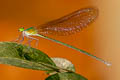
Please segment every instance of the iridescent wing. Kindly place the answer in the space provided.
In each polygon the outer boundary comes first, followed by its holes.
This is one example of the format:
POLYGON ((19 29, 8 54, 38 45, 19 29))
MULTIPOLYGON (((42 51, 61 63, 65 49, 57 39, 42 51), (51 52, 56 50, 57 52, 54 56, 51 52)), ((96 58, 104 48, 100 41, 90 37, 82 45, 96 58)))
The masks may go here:
POLYGON ((81 9, 74 12, 70 14, 55 20, 49 22, 45 24, 41 25, 37 27, 38 33, 43 35, 45 34, 60 35, 68 35, 73 34, 77 32, 80 32, 83 28, 87 26, 95 20, 98 15, 98 9, 94 8, 83 8, 85 9, 81 9))

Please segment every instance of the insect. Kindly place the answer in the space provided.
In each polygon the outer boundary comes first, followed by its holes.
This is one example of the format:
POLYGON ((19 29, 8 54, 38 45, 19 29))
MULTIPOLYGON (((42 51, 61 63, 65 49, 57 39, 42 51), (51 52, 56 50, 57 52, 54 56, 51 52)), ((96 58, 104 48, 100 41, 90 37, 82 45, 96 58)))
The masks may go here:
POLYGON ((67 44, 60 41, 58 41, 54 39, 50 38, 46 36, 43 36, 48 34, 55 35, 64 36, 73 34, 79 32, 84 28, 88 26, 90 23, 94 22, 94 21, 98 15, 98 9, 94 8, 85 8, 78 10, 72 13, 60 18, 56 20, 51 21, 49 22, 36 27, 31 27, 27 29, 21 28, 18 30, 23 33, 21 35, 22 38, 21 43, 24 39, 24 37, 26 37, 30 39, 30 40, 34 40, 33 39, 37 41, 37 44, 39 40, 38 39, 33 37, 33 36, 37 36, 50 40, 63 45, 76 50, 83 53, 96 59, 108 65, 110 65, 109 63, 103 60, 102 59, 95 56, 82 50, 67 44))

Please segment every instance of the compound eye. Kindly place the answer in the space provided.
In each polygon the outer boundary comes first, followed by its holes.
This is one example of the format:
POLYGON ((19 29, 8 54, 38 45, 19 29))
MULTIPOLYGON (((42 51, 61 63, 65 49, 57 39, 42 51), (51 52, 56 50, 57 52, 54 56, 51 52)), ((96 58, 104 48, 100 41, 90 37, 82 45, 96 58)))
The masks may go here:
POLYGON ((23 26, 22 28, 19 28, 19 32, 23 32, 24 30, 23 26))

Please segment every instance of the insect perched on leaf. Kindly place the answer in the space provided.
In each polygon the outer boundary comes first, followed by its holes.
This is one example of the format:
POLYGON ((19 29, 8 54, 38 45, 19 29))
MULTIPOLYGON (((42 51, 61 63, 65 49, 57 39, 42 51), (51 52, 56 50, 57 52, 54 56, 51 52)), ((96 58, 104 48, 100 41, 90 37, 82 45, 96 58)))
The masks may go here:
POLYGON ((27 29, 21 28, 18 30, 23 33, 21 35, 19 38, 22 37, 21 43, 24 39, 24 37, 26 37, 32 40, 33 40, 33 39, 37 41, 37 45, 39 40, 37 38, 31 37, 33 36, 37 36, 50 40, 55 42, 66 46, 70 48, 74 49, 78 51, 94 58, 97 60, 98 60, 106 64, 106 65, 110 65, 109 63, 103 60, 102 59, 95 56, 89 53, 77 48, 67 44, 60 41, 58 41, 54 39, 50 38, 46 36, 43 36, 48 34, 55 35, 61 35, 59 36, 63 35, 66 36, 64 35, 69 35, 79 32, 84 28, 86 27, 95 20, 98 15, 98 9, 94 8, 83 8, 85 9, 81 9, 74 12, 70 14, 60 18, 56 20, 51 21, 45 24, 35 27, 31 27, 27 29))

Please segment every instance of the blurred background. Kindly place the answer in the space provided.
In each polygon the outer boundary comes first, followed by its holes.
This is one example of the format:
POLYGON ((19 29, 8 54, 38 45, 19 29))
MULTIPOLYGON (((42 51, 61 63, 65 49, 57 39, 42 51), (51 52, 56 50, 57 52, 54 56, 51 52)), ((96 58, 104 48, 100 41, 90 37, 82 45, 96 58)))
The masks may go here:
MULTIPOLYGON (((104 64, 94 59, 76 51, 50 41, 40 38, 39 47, 39 49, 47 54, 51 57, 61 57, 66 58, 71 61, 75 65, 77 73, 81 74, 82 75, 90 80, 120 80, 120 75, 119 77, 120 71, 120 66, 119 62, 120 58, 119 59, 120 53, 120 35, 119 37, 120 31, 120 26, 119 28, 120 22, 120 8, 119 10, 120 4, 119 6, 120 1, 118 0, 0 0, 0 41, 10 41, 16 39, 19 34, 18 30, 21 26, 27 28, 32 26, 36 26, 47 22, 53 20, 70 13, 77 10, 81 8, 84 8, 89 6, 93 6, 98 8, 99 10, 99 15, 96 21, 87 28, 85 29, 81 32, 77 34, 68 36, 62 36, 64 37, 58 36, 52 36, 53 38, 64 42, 75 46, 79 48, 89 52, 112 63, 112 66, 108 67, 104 64)), ((27 69, 11 66, 0 64, 0 80, 44 80, 47 76, 43 71, 39 71, 27 69)))

